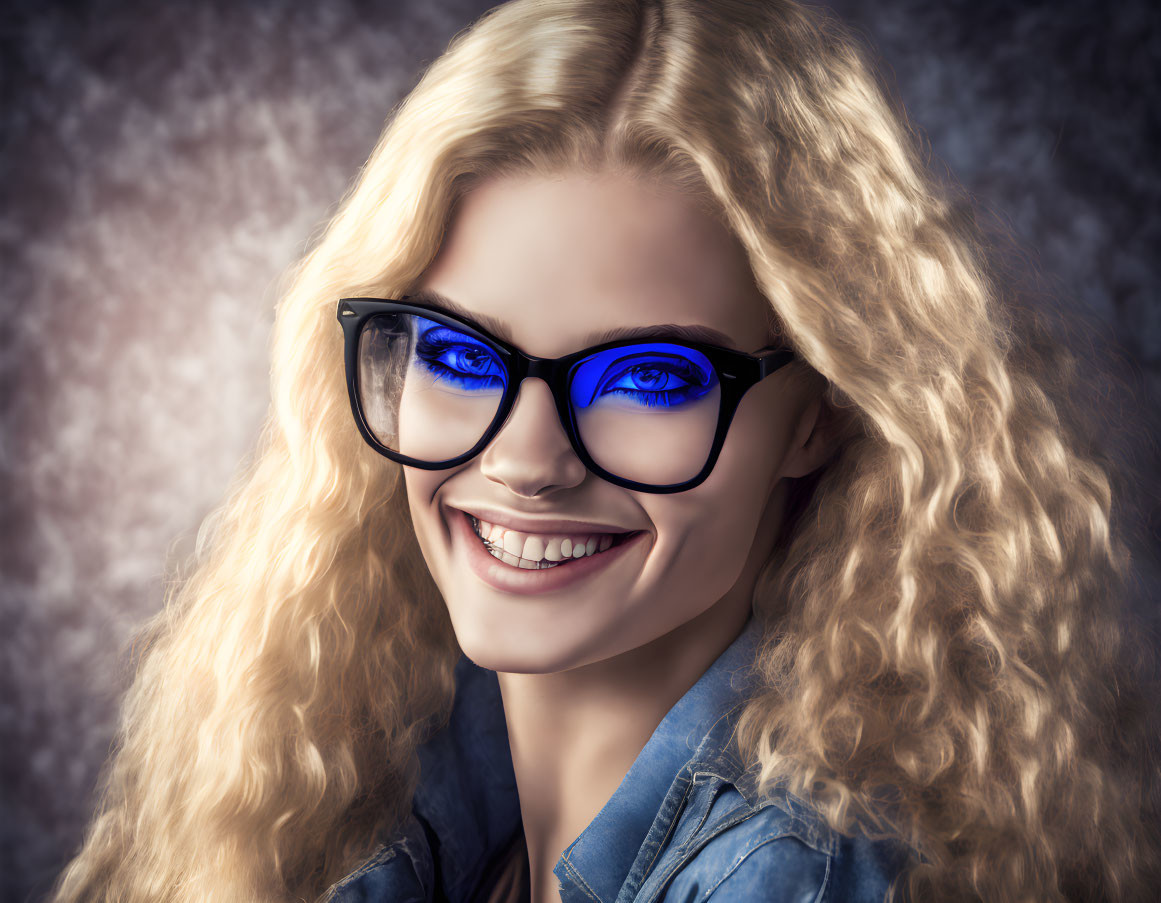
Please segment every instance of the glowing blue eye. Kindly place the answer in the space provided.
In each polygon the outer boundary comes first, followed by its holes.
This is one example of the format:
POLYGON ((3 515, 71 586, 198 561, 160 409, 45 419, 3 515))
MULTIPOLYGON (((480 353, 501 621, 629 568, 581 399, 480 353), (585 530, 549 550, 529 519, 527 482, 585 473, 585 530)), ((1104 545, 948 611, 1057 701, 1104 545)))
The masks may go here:
POLYGON ((490 348, 474 337, 453 328, 416 316, 418 336, 415 347, 416 359, 436 381, 471 391, 489 391, 502 390, 507 382, 507 373, 503 363, 490 348))
POLYGON ((682 376, 659 365, 642 365, 634 367, 623 374, 614 384, 604 387, 605 392, 613 390, 623 391, 672 392, 689 386, 682 376))
POLYGON ((702 398, 717 385, 717 374, 703 353, 687 347, 662 343, 643 343, 613 348, 584 359, 573 371, 570 394, 574 408, 585 408, 607 399, 617 399, 624 403, 655 408, 677 408, 702 398))

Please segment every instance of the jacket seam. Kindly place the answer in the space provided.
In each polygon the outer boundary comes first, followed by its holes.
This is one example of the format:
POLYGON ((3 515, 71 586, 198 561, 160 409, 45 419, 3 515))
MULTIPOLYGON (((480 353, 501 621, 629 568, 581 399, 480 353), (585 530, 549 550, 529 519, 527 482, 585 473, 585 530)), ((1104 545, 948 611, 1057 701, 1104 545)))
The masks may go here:
POLYGON ((395 858, 400 850, 397 842, 389 845, 382 844, 366 859, 356 868, 331 886, 320 900, 320 903, 327 903, 335 898, 337 894, 367 872, 395 858))
POLYGON ((673 835, 680 821, 680 816, 684 812, 690 795, 695 785, 696 779, 696 774, 686 786, 679 801, 674 815, 671 819, 665 835, 657 846, 644 872, 645 877, 651 873, 661 853, 673 835))
POLYGON ((832 864, 833 858, 831 854, 827 854, 825 866, 825 870, 822 884, 816 897, 814 903, 822 903, 823 897, 827 890, 832 869, 832 864))
MULTIPOLYGON (((719 789, 714 791, 713 795, 690 835, 692 837, 697 836, 701 831, 708 819, 713 806, 714 799, 717 795, 719 789)), ((709 777, 716 778, 726 784, 726 779, 719 775, 713 772, 700 770, 694 773, 691 782, 691 787, 698 785, 698 778, 709 777)), ((703 781, 700 786, 708 787, 708 782, 703 781)))
MULTIPOLYGON (((743 850, 739 857, 729 868, 708 890, 702 901, 708 901, 726 880, 733 875, 746 859, 763 846, 788 837, 799 839, 790 833, 784 832, 765 837, 752 844, 748 849, 743 850)), ((828 853, 824 853, 825 860, 824 867, 824 875, 814 898, 814 903, 820 903, 829 875, 832 856, 828 853)))
POLYGON ((708 837, 700 837, 695 835, 686 843, 680 847, 673 861, 669 863, 667 871, 659 873, 656 899, 661 899, 666 889, 676 874, 690 862, 694 855, 711 840, 729 827, 743 822, 759 810, 753 810, 742 817, 732 821, 727 818, 724 823, 715 824, 715 829, 719 828, 722 830, 714 830, 708 837))
POLYGON ((602 903, 599 897, 591 887, 586 882, 583 877, 566 856, 561 859, 567 873, 574 879, 578 887, 591 899, 598 903, 602 903))
MULTIPOLYGON (((833 835, 825 829, 818 832, 818 836, 813 836, 815 832, 806 829, 810 825, 801 816, 790 808, 779 805, 775 799, 768 797, 762 799, 755 803, 751 803, 739 792, 743 803, 721 818, 710 829, 712 838, 725 829, 768 808, 773 807, 789 816, 797 830, 791 830, 784 832, 795 837, 815 851, 827 855, 833 855, 834 846, 833 835), (744 808, 750 812, 741 819, 733 819, 731 816, 744 808)), ((698 774, 707 774, 717 778, 737 790, 737 785, 727 777, 715 772, 699 771, 698 774)), ((709 808, 698 827, 699 831, 708 819, 709 808)))

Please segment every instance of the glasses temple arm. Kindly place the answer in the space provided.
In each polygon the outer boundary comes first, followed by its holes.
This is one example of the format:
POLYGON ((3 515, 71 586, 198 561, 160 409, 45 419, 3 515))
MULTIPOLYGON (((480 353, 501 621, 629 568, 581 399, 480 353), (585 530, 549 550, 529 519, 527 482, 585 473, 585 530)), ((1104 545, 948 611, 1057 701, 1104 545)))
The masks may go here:
POLYGON ((761 349, 752 356, 757 359, 759 379, 764 378, 794 360, 797 356, 793 350, 782 346, 769 346, 761 349))

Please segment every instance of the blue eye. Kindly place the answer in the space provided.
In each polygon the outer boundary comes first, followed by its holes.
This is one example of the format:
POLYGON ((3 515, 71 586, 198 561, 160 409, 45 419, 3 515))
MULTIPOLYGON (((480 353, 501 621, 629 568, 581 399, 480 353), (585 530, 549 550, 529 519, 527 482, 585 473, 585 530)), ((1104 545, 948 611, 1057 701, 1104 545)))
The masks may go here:
POLYGON ((709 389, 689 367, 660 362, 632 365, 612 379, 603 381, 597 396, 619 396, 649 407, 673 407, 702 397, 709 389))
POLYGON ((502 390, 506 384, 506 370, 493 351, 475 338, 452 328, 418 318, 422 324, 428 324, 430 328, 420 327, 420 334, 415 347, 416 357, 425 370, 440 382, 471 391, 502 390))
POLYGON ((611 349, 593 356, 580 364, 574 374, 571 395, 574 405, 581 408, 595 404, 603 398, 614 398, 651 408, 676 408, 704 397, 717 385, 717 376, 708 360, 700 352, 674 345, 651 344, 611 349))

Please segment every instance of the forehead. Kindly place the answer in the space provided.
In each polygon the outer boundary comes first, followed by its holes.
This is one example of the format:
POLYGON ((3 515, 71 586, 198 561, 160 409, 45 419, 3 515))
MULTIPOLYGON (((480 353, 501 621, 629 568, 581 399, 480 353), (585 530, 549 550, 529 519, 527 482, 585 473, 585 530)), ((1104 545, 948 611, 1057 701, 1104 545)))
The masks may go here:
POLYGON ((558 176, 510 176, 485 183, 463 198, 438 254, 418 287, 445 297, 529 353, 552 358, 597 343, 614 331, 659 326, 701 327, 704 339, 748 352, 767 344, 769 307, 755 286, 743 249, 729 231, 687 196, 666 186, 624 174, 603 172, 599 174, 569 173, 558 176))

